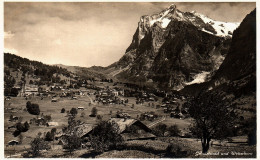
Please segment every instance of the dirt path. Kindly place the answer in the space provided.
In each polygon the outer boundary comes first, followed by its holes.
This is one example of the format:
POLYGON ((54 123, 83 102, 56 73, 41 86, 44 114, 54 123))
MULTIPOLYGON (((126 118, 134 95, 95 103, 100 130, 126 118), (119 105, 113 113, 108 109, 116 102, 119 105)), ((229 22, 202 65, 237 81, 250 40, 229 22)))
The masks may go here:
POLYGON ((89 99, 91 103, 92 104, 96 105, 95 101, 94 103, 93 100, 87 93, 86 95, 89 99))
POLYGON ((158 120, 147 125, 149 128, 150 128, 159 123, 165 120, 166 119, 164 115, 162 118, 158 120))

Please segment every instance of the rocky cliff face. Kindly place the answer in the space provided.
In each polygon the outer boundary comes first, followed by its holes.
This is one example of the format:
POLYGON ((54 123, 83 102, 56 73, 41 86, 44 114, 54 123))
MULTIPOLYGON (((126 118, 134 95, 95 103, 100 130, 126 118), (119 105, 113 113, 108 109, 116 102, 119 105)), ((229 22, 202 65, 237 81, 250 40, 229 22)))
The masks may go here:
POLYGON ((126 50, 125 55, 117 62, 108 67, 110 75, 123 79, 146 82, 153 82, 157 84, 161 87, 169 87, 178 90, 184 87, 183 86, 195 83, 200 83, 210 79, 211 75, 217 70, 224 59, 229 48, 233 31, 238 25, 237 23, 227 23, 216 21, 195 12, 182 12, 177 9, 175 5, 171 5, 170 7, 157 14, 149 16, 142 16, 139 22, 131 44, 126 50))
POLYGON ((234 31, 230 48, 225 59, 215 74, 209 82, 198 85, 193 85, 185 87, 182 91, 184 93, 189 93, 193 90, 197 90, 198 92, 204 90, 210 90, 214 91, 219 90, 223 91, 229 94, 233 94, 237 97, 240 97, 242 95, 247 95, 256 92, 256 9, 246 16, 238 28, 234 31))
POLYGON ((230 49, 224 61, 212 79, 210 83, 209 89, 216 87, 225 83, 229 84, 231 86, 237 90, 241 90, 241 92, 256 91, 256 9, 249 14, 248 14, 242 22, 240 26, 234 32, 230 49))

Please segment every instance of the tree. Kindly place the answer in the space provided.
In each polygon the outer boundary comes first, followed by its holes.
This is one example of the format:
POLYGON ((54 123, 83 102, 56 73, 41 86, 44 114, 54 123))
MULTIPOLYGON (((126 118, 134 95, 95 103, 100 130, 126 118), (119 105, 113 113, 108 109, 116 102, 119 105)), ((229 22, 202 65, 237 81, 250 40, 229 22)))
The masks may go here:
POLYGON ((161 124, 157 125, 153 130, 153 133, 156 135, 161 137, 164 136, 165 132, 166 132, 167 126, 166 124, 161 124))
POLYGON ((29 130, 30 126, 28 122, 26 121, 24 124, 24 132, 28 130, 29 130))
POLYGON ((91 111, 91 115, 89 115, 95 117, 97 115, 97 111, 96 107, 93 107, 91 111))
POLYGON ((234 110, 235 106, 231 103, 231 99, 225 98, 224 94, 216 93, 202 93, 185 104, 189 109, 188 111, 190 115, 194 120, 194 121, 190 129, 194 135, 201 139, 202 147, 202 152, 206 154, 209 148, 209 144, 212 138, 220 139, 228 136, 228 131, 234 126, 234 121, 236 117, 236 114, 234 110))
POLYGON ((19 144, 22 144, 23 140, 23 135, 21 133, 18 138, 19 140, 19 144))
POLYGON ((173 125, 169 127, 168 130, 170 136, 179 136, 180 132, 180 131, 177 125, 173 125))
POLYGON ((82 112, 81 115, 81 117, 85 117, 85 112, 82 112))
POLYGON ((57 129, 56 128, 52 128, 51 131, 52 134, 56 134, 57 129))
POLYGON ((76 116, 77 114, 78 113, 76 108, 71 108, 70 113, 72 116, 76 116))
POLYGON ((81 139, 76 133, 75 131, 74 133, 70 135, 67 137, 66 138, 67 143, 63 146, 65 149, 69 149, 67 150, 71 153, 70 154, 76 149, 80 148, 81 146, 81 139))
POLYGON ((30 146, 31 144, 31 151, 30 149, 29 154, 32 154, 32 157, 36 157, 40 155, 40 150, 42 150, 46 149, 46 150, 50 149, 50 146, 48 142, 45 142, 43 138, 37 137, 32 141, 31 140, 30 146))
POLYGON ((39 105, 38 104, 34 104, 29 101, 26 103, 26 105, 27 111, 31 114, 35 115, 39 115, 40 113, 39 105))
POLYGON ((33 81, 31 80, 30 79, 29 84, 33 84, 33 81))
POLYGON ((11 88, 11 91, 10 96, 17 97, 18 93, 18 89, 16 88, 11 88))
POLYGON ((53 137, 51 133, 52 132, 47 132, 46 137, 45 135, 45 140, 48 141, 53 141, 53 137))
POLYGON ((9 121, 13 121, 13 115, 11 113, 9 120, 9 121))
POLYGON ((20 122, 19 121, 16 125, 16 129, 21 132, 23 132, 25 129, 24 125, 20 122))
POLYGON ((180 110, 178 105, 175 110, 176 113, 180 113, 180 110))
POLYGON ((61 113, 65 113, 65 108, 62 108, 61 111, 61 113))
POLYGON ((70 154, 76 149, 80 148, 81 146, 81 139, 80 134, 82 133, 82 129, 79 127, 80 121, 75 121, 75 117, 74 116, 70 116, 68 119, 68 126, 62 130, 67 134, 65 135, 67 135, 65 139, 65 144, 64 142, 63 148, 67 149, 70 153, 70 154))
POLYGON ((93 130, 93 131, 90 136, 90 140, 92 148, 97 152, 103 152, 109 149, 115 149, 118 145, 119 144, 123 142, 123 140, 120 134, 119 127, 116 123, 112 121, 113 122, 106 121, 102 121, 98 123, 98 124, 93 130))

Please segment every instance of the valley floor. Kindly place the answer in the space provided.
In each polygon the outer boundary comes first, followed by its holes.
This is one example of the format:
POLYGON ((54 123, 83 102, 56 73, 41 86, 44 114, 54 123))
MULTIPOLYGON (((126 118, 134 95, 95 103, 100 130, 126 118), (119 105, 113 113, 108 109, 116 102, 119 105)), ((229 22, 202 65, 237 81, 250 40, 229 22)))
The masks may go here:
MULTIPOLYGON (((165 124, 169 126, 176 124, 182 132, 187 132, 192 120, 188 118, 183 119, 171 118, 168 113, 164 113, 163 108, 158 108, 150 106, 146 101, 144 104, 135 104, 135 97, 128 97, 129 101, 127 105, 104 105, 94 101, 95 97, 93 94, 94 90, 90 90, 90 94, 77 96, 77 99, 65 98, 59 98, 57 102, 52 102, 50 97, 46 97, 42 99, 39 97, 34 97, 26 100, 24 97, 11 97, 11 100, 5 100, 4 108, 4 131, 5 157, 10 158, 22 157, 22 154, 30 149, 30 143, 38 134, 40 132, 44 135, 53 128, 57 128, 57 133, 61 132, 62 128, 68 125, 68 117, 66 112, 73 108, 83 107, 85 110, 79 110, 76 119, 89 124, 95 124, 101 121, 94 117, 90 117, 91 111, 93 107, 97 108, 98 112, 97 114, 102 116, 102 120, 107 120, 111 118, 111 113, 114 114, 118 111, 127 112, 133 118, 135 118, 142 113, 154 111, 159 117, 153 121, 144 120, 142 122, 151 128, 159 124, 165 124), (39 104, 42 115, 51 115, 52 119, 51 122, 57 122, 56 126, 47 126, 31 124, 29 130, 26 132, 22 132, 23 139, 21 144, 12 146, 7 144, 12 140, 19 140, 19 138, 13 136, 15 128, 11 128, 18 122, 13 122, 9 121, 10 115, 21 117, 22 124, 26 121, 30 122, 31 119, 36 118, 36 119, 40 116, 31 115, 25 110, 27 101, 39 104), (61 113, 62 108, 66 109, 65 113, 61 113), (83 112, 85 116, 81 116, 83 112)), ((192 138, 168 137, 158 137, 154 140, 138 140, 126 141, 126 144, 119 150, 113 150, 98 154, 86 148, 74 151, 71 155, 62 148, 62 145, 58 145, 58 141, 50 142, 51 149, 47 151, 43 151, 41 157, 60 157, 72 157, 74 158, 79 157, 90 158, 94 157, 99 158, 149 158, 172 157, 192 157, 196 158, 203 157, 219 157, 217 158, 232 157, 236 158, 255 157, 256 155, 256 146, 248 146, 246 142, 247 137, 232 137, 233 141, 224 141, 220 142, 215 140, 209 150, 209 155, 201 155, 201 143, 199 140, 192 138), (173 151, 176 155, 167 155, 166 150, 171 143, 174 146, 173 151), (251 155, 240 155, 243 153, 253 154, 251 155), (234 154, 241 154, 239 155, 231 155, 234 154)), ((160 98, 154 106, 162 104, 160 98)))

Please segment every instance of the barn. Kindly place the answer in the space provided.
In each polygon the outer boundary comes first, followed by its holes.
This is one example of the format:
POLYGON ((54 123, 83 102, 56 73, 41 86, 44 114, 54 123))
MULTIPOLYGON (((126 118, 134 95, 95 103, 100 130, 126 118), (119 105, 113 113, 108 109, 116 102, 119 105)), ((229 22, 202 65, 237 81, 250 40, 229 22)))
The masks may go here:
POLYGON ((140 121, 135 119, 117 118, 113 118, 109 120, 112 122, 112 121, 119 125, 119 131, 124 140, 128 140, 147 139, 154 139, 156 136, 150 132, 152 132, 153 131, 144 124, 140 121))

